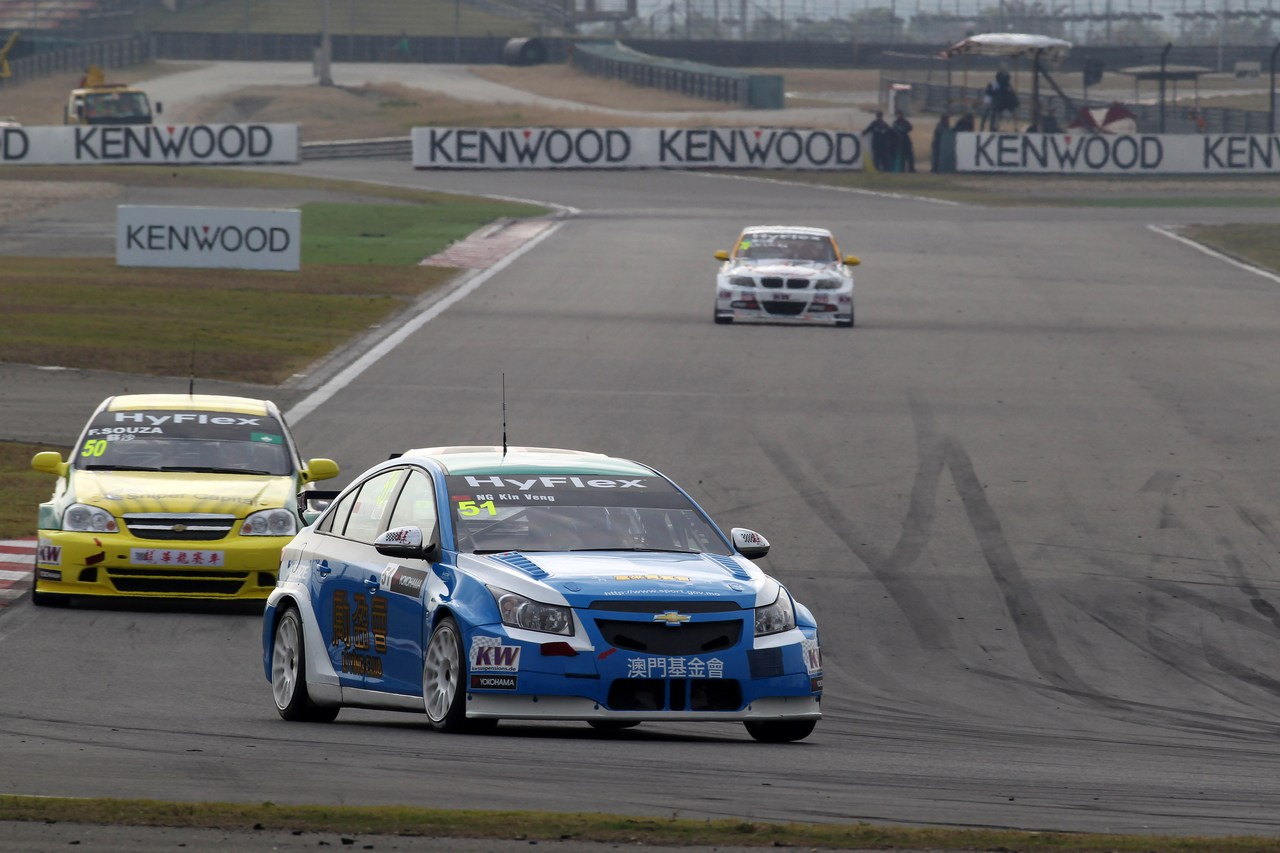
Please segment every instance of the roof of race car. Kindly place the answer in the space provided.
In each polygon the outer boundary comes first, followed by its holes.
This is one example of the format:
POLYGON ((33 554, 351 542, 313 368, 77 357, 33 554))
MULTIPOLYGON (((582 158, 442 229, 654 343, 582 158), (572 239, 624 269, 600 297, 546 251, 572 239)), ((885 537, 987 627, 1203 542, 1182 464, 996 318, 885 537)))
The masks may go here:
POLYGON ((779 232, 810 234, 817 236, 832 236, 831 230, 824 228, 805 226, 777 225, 770 225, 766 226, 750 226, 743 229, 743 234, 779 232))
POLYGON ((494 473, 536 473, 652 476, 655 471, 636 462, 592 452, 553 448, 531 447, 510 447, 505 450, 500 446, 448 446, 407 450, 401 457, 431 458, 450 475, 494 473))
POLYGON ((265 415, 271 414, 271 404, 267 401, 241 397, 215 395, 162 394, 136 394, 113 396, 102 407, 107 411, 155 409, 161 410, 176 409, 191 411, 215 411, 265 415))

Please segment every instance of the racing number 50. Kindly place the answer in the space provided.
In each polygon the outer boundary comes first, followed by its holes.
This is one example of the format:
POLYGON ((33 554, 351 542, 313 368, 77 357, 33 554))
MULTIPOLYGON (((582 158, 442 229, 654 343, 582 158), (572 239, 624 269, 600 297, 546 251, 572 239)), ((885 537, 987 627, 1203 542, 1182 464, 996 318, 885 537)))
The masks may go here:
POLYGON ((486 510, 488 515, 493 516, 497 514, 495 505, 492 500, 478 504, 474 501, 470 500, 458 501, 458 512, 460 516, 470 517, 479 516, 482 510, 486 510))
POLYGON ((81 456, 86 457, 98 457, 102 456, 106 449, 107 443, 105 439, 99 439, 86 441, 82 447, 81 456))

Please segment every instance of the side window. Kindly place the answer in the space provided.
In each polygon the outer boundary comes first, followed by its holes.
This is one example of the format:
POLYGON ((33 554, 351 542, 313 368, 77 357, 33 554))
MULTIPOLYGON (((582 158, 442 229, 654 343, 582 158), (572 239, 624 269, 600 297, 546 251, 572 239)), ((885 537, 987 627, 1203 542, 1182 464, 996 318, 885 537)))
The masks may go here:
POLYGON ((410 473, 390 518, 388 529, 404 526, 418 526, 422 531, 424 543, 431 541, 436 527, 436 505, 434 487, 431 478, 423 471, 415 469, 410 473))
POLYGON ((321 521, 317 529, 323 532, 341 534, 345 526, 357 493, 356 491, 351 491, 345 495, 321 521))
POLYGON ((344 533, 345 538, 371 544, 382 528, 397 490, 406 473, 405 468, 397 468, 382 473, 367 480, 360 488, 356 496, 344 533))

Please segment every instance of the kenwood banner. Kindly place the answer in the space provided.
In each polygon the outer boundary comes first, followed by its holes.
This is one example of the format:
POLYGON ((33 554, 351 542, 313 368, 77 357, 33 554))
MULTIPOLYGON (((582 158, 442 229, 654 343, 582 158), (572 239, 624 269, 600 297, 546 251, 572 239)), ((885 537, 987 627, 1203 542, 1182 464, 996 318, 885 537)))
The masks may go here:
POLYGON ((475 128, 449 128, 427 127, 412 129, 413 166, 420 169, 619 169, 652 168, 681 169, 738 168, 826 170, 853 170, 862 169, 862 144, 858 133, 804 128, 475 128))
POLYGON ((299 210, 120 205, 117 209, 117 266, 220 268, 296 271, 300 269, 301 214, 299 210))
POLYGON ((299 129, 297 124, 236 124, 206 125, 179 125, 12 127, 0 128, 0 164, 64 165, 69 164, 214 164, 295 163, 300 161, 299 129))
POLYGON ((1280 173, 1280 136, 1260 134, 1225 134, 1211 135, 1189 134, 1037 134, 961 133, 956 136, 957 170, 963 172, 1006 172, 1094 174, 1213 174, 1280 173))

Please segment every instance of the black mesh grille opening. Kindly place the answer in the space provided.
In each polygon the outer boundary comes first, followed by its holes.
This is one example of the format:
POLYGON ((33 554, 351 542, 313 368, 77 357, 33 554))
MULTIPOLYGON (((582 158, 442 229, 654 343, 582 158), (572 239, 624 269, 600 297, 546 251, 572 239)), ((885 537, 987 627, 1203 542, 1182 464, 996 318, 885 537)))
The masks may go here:
POLYGON ((802 302, 792 302, 762 301, 761 305, 766 312, 781 316, 797 316, 803 313, 806 307, 806 303, 802 302))
POLYGON ((761 286, 768 288, 782 288, 784 281, 781 277, 762 277, 760 281, 761 286))
POLYGON ((597 626, 607 644, 623 649, 651 654, 682 656, 703 654, 731 648, 737 644, 741 635, 742 621, 687 623, 674 628, 665 624, 608 620, 597 620, 597 626))
POLYGON ((241 590, 244 581, 220 581, 212 579, 140 578, 113 578, 112 583, 118 591, 128 593, 187 594, 232 596, 241 590))
POLYGON ((660 710, 665 707, 665 681, 658 679, 619 679, 612 682, 607 699, 610 709, 619 711, 636 710, 643 711, 660 710))
POLYGON ((810 285, 810 280, 803 278, 789 278, 787 281, 787 288, 792 290, 807 289, 810 285))
POLYGON ((740 684, 737 680, 727 679, 690 679, 689 684, 689 709, 695 711, 729 711, 738 710, 742 705, 742 693, 740 684))

